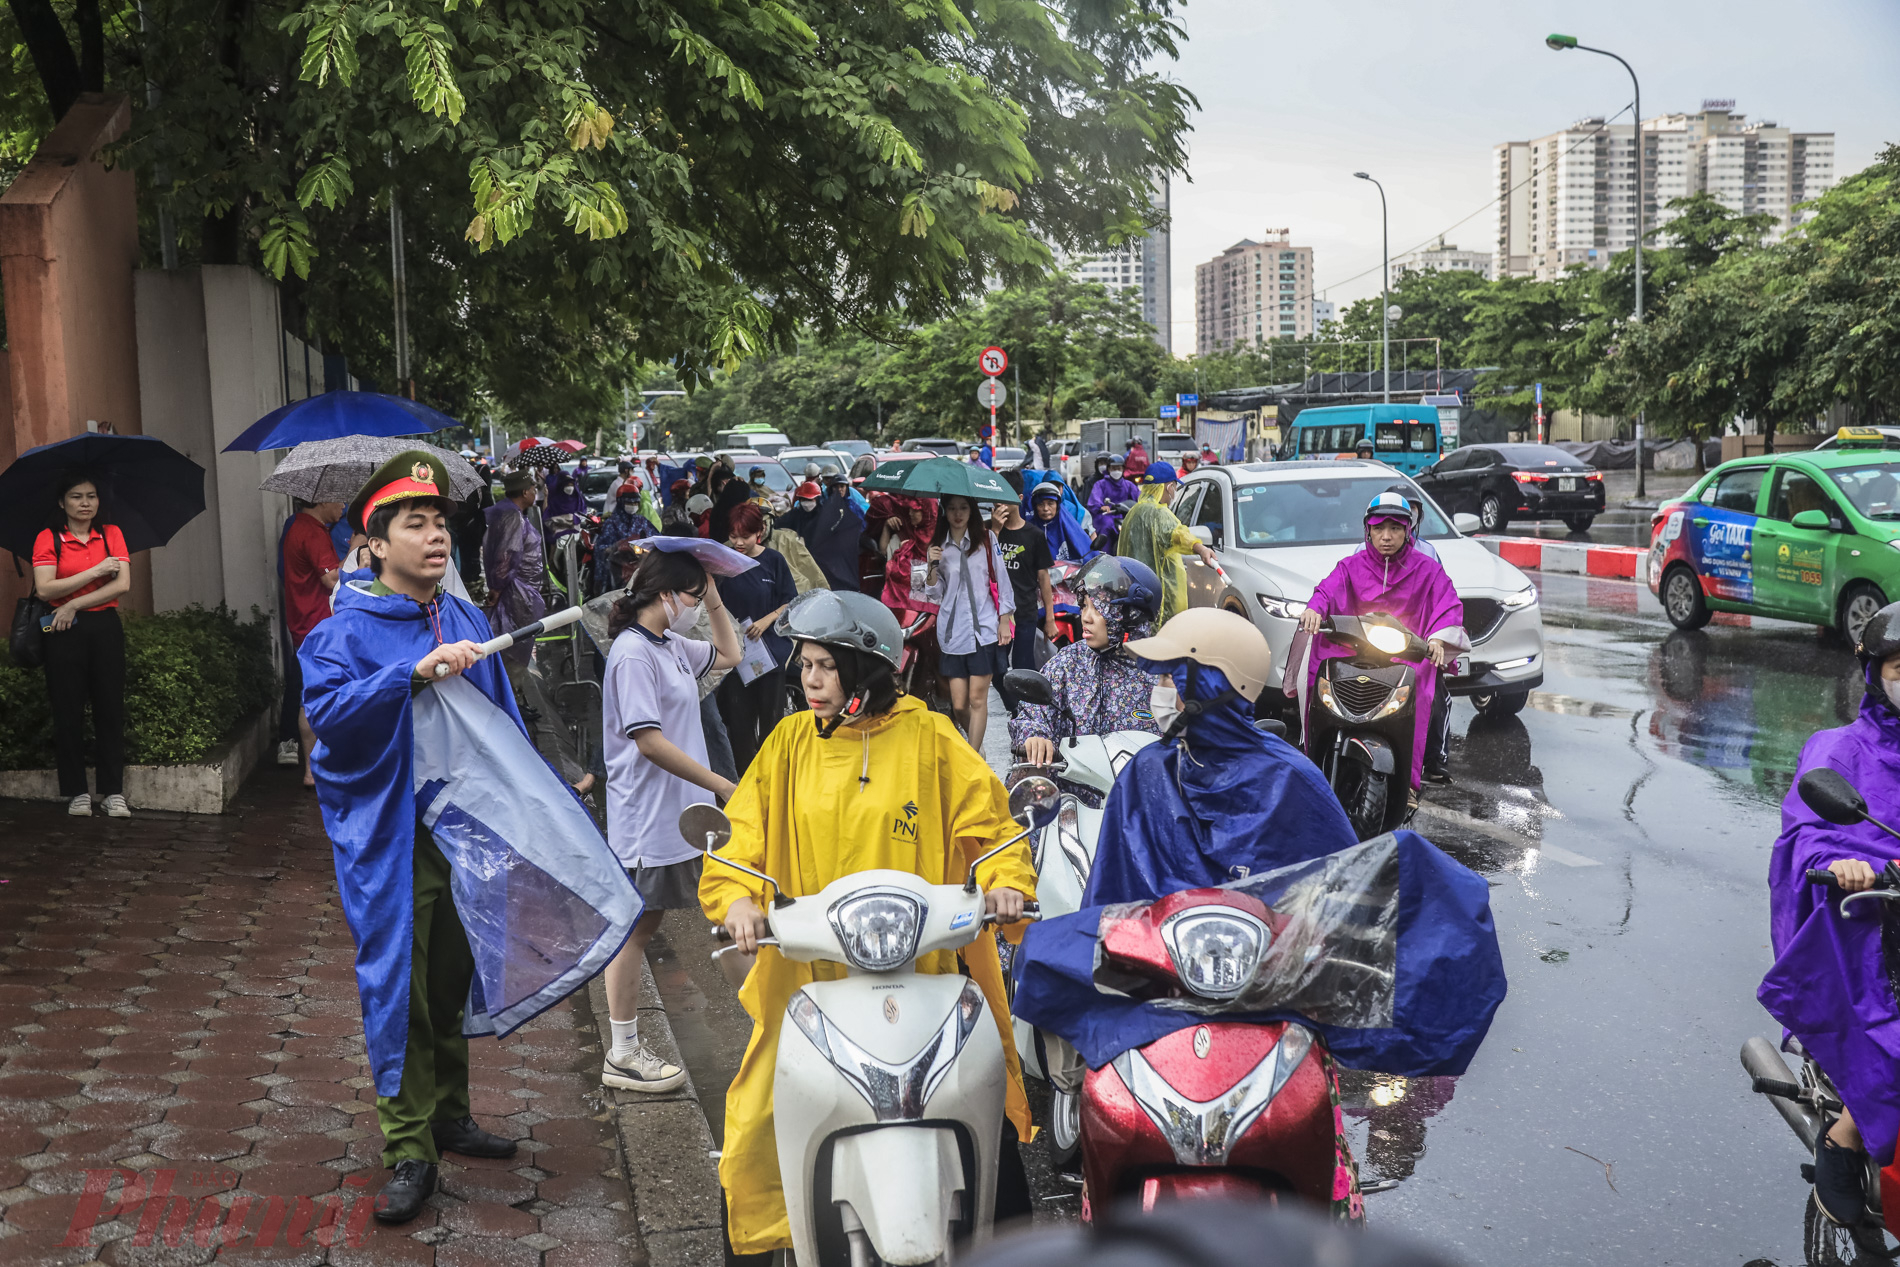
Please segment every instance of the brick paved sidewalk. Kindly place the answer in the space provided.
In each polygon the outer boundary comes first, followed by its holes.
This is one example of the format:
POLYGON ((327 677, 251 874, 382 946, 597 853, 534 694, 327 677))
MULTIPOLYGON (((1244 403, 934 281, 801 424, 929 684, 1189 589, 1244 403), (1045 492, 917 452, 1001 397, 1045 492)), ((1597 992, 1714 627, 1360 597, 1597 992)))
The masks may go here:
POLYGON ((471 1040, 474 1114, 484 1127, 522 1140, 518 1157, 498 1162, 444 1160, 441 1189, 414 1224, 386 1230, 368 1218, 368 1203, 387 1178, 362 1040, 349 937, 315 800, 290 771, 267 767, 253 777, 227 816, 141 815, 128 821, 69 819, 61 807, 0 800, 0 1199, 0 1264, 245 1262, 478 1264, 484 1267, 644 1264, 609 1108, 598 1084, 599 1041, 584 991, 509 1038, 471 1040), (88 1210, 97 1217, 87 1246, 60 1246, 88 1210))

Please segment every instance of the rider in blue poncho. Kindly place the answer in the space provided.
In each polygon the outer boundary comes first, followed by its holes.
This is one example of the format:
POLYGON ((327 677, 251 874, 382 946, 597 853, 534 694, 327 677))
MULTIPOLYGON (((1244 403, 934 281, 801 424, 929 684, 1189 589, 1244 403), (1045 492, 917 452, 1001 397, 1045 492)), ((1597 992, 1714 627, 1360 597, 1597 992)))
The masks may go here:
MULTIPOLYGON (((1341 851, 1363 849, 1319 770, 1290 744, 1255 727, 1250 706, 1267 680, 1272 656, 1264 638, 1244 617, 1196 607, 1170 619, 1156 636, 1126 644, 1145 668, 1169 675, 1158 683, 1151 706, 1165 739, 1141 750, 1122 770, 1106 803, 1096 856, 1080 912, 1033 925, 1015 956, 1014 1015, 1072 1045, 1090 1068, 1201 1020, 1199 1014, 1100 990, 1094 981, 1104 905, 1149 902, 1174 892, 1326 866, 1341 851)), ((1300 1015, 1346 1067, 1418 1076, 1462 1073, 1481 1043, 1506 988, 1485 882, 1412 832, 1387 837, 1399 870, 1393 1015, 1382 1023, 1300 1015)))
POLYGON ((1184 889, 1222 883, 1254 872, 1329 854, 1357 842, 1351 824, 1320 771, 1292 745, 1256 728, 1251 707, 1270 675, 1271 651, 1263 635, 1244 616, 1197 607, 1172 618, 1154 637, 1129 642, 1126 648, 1148 672, 1167 675, 1156 684, 1153 709, 1165 739, 1139 752, 1122 772, 1108 798, 1084 905, 1148 900, 1184 889))

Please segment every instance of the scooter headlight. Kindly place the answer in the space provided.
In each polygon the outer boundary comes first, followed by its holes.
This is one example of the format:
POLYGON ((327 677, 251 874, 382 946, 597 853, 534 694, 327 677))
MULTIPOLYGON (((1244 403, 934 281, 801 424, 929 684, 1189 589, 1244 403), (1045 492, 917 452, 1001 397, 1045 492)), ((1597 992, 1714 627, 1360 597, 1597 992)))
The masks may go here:
POLYGON ((827 914, 849 964, 862 971, 891 971, 914 959, 923 924, 924 904, 914 895, 898 890, 877 890, 853 894, 838 901, 827 914))
POLYGON ((1257 918, 1229 908, 1196 908, 1171 917, 1162 925, 1161 933, 1182 983, 1193 993, 1204 998, 1222 1000, 1234 998, 1248 984, 1272 939, 1269 928, 1257 918))
POLYGON ((1406 650, 1408 640, 1404 632, 1391 626, 1368 622, 1363 625, 1365 639, 1375 648, 1388 655, 1398 655, 1406 650))

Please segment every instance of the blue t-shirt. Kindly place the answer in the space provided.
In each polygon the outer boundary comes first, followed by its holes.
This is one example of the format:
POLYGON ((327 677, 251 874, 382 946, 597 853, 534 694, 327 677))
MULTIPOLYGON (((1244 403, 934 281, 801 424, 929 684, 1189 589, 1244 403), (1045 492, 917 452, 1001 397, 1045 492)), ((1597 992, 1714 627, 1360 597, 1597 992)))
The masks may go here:
MULTIPOLYGON (((784 557, 775 550, 766 547, 756 558, 758 566, 732 577, 719 579, 719 593, 735 622, 753 620, 789 603, 796 595, 796 586, 784 557)), ((791 640, 769 631, 764 636, 765 645, 780 666, 785 664, 792 647, 791 640)))

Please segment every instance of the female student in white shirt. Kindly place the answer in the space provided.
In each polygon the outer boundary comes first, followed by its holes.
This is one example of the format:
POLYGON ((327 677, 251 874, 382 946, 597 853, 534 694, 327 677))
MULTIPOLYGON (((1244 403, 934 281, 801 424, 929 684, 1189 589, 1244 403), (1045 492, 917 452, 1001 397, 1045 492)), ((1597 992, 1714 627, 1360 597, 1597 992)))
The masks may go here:
POLYGON ((995 540, 969 497, 954 495, 942 497, 941 514, 928 555, 925 598, 938 604, 937 634, 940 650, 940 673, 949 683, 952 714, 973 747, 980 752, 986 727, 990 684, 999 658, 999 644, 1006 647, 1013 636, 1014 591, 995 540))
POLYGON ((611 644, 603 684, 604 759, 607 770, 607 839, 644 900, 645 910, 605 975, 613 1042, 603 1064, 603 1084, 647 1093, 671 1090, 683 1081, 685 1072, 648 1051, 637 1037, 637 1010, 644 950, 668 909, 697 909, 702 854, 679 835, 678 817, 687 806, 731 797, 737 785, 709 769, 698 682, 707 672, 734 667, 741 660, 740 642, 712 578, 691 554, 650 550, 642 556, 610 618, 611 644), (712 643, 688 638, 702 602, 708 609, 712 643))

